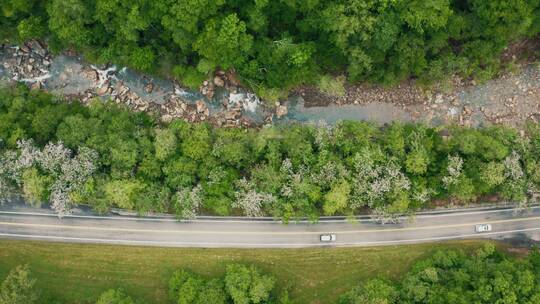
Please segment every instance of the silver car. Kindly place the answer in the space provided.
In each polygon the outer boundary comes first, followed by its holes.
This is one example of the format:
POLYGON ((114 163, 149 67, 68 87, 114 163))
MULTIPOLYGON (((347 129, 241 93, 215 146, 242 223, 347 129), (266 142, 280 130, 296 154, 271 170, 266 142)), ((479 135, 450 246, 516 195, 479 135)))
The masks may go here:
POLYGON ((336 235, 334 234, 324 234, 320 235, 320 241, 323 242, 335 242, 336 240, 336 235))
POLYGON ((477 233, 488 232, 492 230, 492 228, 491 224, 479 224, 475 225, 475 230, 477 233))

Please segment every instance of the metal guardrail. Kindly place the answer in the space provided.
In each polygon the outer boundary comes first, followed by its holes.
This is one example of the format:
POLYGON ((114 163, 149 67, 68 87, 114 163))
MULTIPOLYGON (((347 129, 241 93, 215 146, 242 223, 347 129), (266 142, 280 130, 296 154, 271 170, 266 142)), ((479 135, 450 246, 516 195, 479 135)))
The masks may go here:
MULTIPOLYGON (((94 216, 98 217, 117 216, 129 218, 151 219, 160 220, 158 219, 177 220, 183 222, 206 221, 231 221, 262 222, 282 222, 282 220, 272 217, 255 217, 233 216, 198 216, 194 219, 177 219, 173 214, 155 213, 150 213, 142 215, 130 210, 114 208, 110 210, 107 214, 99 214, 93 211, 91 207, 85 205, 81 205, 73 209, 72 216, 94 216)), ((515 204, 508 202, 482 205, 478 204, 468 207, 454 208, 448 207, 433 209, 427 209, 416 212, 413 214, 403 214, 395 217, 399 219, 406 219, 417 216, 424 216, 449 214, 454 213, 467 212, 497 210, 514 210, 515 204)), ((16 211, 21 209, 30 210, 44 214, 56 215, 53 211, 45 206, 38 208, 29 207, 20 201, 4 204, 0 210, 16 211)), ((322 216, 315 222, 362 221, 374 220, 368 213, 363 215, 347 216, 322 216)), ((291 223, 308 222, 314 222, 304 217, 302 218, 294 219, 290 221, 291 223)), ((540 204, 533 204, 528 207, 539 207, 540 204)))
MULTIPOLYGON (((416 212, 412 215, 416 216, 444 214, 462 212, 471 212, 485 210, 495 210, 514 209, 516 203, 504 202, 505 203, 488 204, 484 205, 480 204, 476 204, 468 207, 454 208, 448 207, 432 209, 426 209, 416 212)), ((229 220, 234 221, 249 221, 272 222, 276 221, 281 222, 281 220, 273 217, 256 217, 234 216, 197 216, 194 220, 220 220, 225 221, 229 220)), ((109 211, 113 214, 124 216, 137 217, 164 218, 177 218, 173 215, 160 213, 150 213, 142 216, 137 213, 130 210, 113 208, 109 211)), ((369 220, 373 218, 368 214, 362 214, 364 215, 346 216, 322 216, 318 218, 317 222, 333 221, 364 220, 369 220)), ((310 220, 303 216, 302 218, 291 220, 291 222, 305 222, 310 220)), ((402 214, 396 217, 399 218, 410 217, 411 214, 402 214)), ((538 207, 540 204, 532 204, 528 207, 538 207)), ((182 220, 186 222, 191 220, 182 220)))

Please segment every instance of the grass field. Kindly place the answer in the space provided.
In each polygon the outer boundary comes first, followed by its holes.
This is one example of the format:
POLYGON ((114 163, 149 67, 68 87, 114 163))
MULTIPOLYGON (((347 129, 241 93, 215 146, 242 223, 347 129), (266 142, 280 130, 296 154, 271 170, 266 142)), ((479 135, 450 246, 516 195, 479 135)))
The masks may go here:
POLYGON ((389 278, 396 278, 408 269, 414 261, 429 254, 435 250, 450 247, 470 250, 480 247, 483 241, 464 241, 444 243, 364 248, 286 249, 189 249, 73 244, 0 240, 0 279, 3 279, 11 268, 19 264, 29 264, 34 276, 38 281, 38 288, 42 290, 45 298, 57 298, 63 303, 92 303, 100 293, 109 288, 122 287, 134 298, 143 300, 147 303, 169 303, 167 299, 167 282, 172 272, 179 268, 188 268, 203 275, 210 276, 222 275, 226 264, 232 262, 252 263, 277 277, 280 288, 291 284, 291 297, 298 303, 334 303, 339 295, 361 281, 372 277, 383 276, 389 278))

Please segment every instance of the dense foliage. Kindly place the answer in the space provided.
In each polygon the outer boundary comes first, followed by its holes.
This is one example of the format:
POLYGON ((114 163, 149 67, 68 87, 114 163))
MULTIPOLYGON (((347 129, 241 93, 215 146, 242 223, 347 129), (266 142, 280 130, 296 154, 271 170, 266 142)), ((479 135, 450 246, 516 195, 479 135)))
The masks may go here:
POLYGON ((397 123, 379 127, 369 123, 345 121, 333 126, 296 124, 265 127, 260 130, 213 128, 206 124, 189 124, 179 120, 165 126, 145 113, 133 113, 114 104, 96 101, 89 107, 63 101, 43 92, 30 91, 22 86, 17 89, 0 89, 0 194, 19 193, 32 205, 47 201, 60 213, 66 212, 72 204, 85 203, 102 212, 114 207, 134 209, 142 213, 150 211, 173 212, 183 218, 191 218, 200 213, 222 215, 241 214, 251 216, 269 215, 287 220, 307 216, 314 220, 320 215, 353 214, 367 206, 384 221, 394 214, 404 213, 428 206, 434 199, 462 203, 474 201, 489 195, 524 205, 536 199, 540 182, 540 126, 532 123, 522 137, 515 129, 497 126, 474 129, 454 126, 434 128, 418 124, 405 125, 397 123))
POLYGON ((275 291, 275 279, 271 276, 263 274, 254 266, 247 266, 239 264, 229 264, 226 268, 225 278, 221 279, 216 278, 208 280, 194 273, 184 270, 180 270, 175 272, 169 283, 169 297, 174 303, 181 304, 242 304, 275 303, 285 304, 290 303, 286 292, 278 297, 275 291))
MULTIPOLYGON (((169 291, 170 303, 179 304, 262 304, 266 303, 283 304, 291 303, 286 290, 280 293, 276 291, 274 277, 263 273, 253 265, 249 266, 238 264, 228 264, 226 268, 225 278, 206 279, 199 275, 186 270, 179 270, 174 273, 169 282, 169 291)), ((0 304, 17 304, 60 303, 52 299, 44 299, 39 296, 39 292, 35 287, 36 280, 31 278, 28 265, 15 267, 8 275, 0 286, 0 304)), ((100 294, 96 304, 128 304, 143 303, 132 298, 121 289, 110 289, 100 294)))
POLYGON ((196 1, 174 0, 137 0, 133 1, 111 0, 0 0, 0 37, 23 40, 35 38, 47 38, 55 49, 74 48, 84 51, 88 58, 102 62, 111 61, 147 71, 170 71, 188 85, 196 85, 217 68, 236 70, 247 84, 267 95, 275 94, 275 88, 285 88, 305 82, 316 83, 323 74, 346 72, 350 80, 367 80, 386 83, 393 83, 409 76, 419 77, 425 80, 441 78, 454 73, 481 78, 492 77, 500 65, 500 54, 510 42, 535 35, 540 32, 540 0, 436 0, 432 1, 346 0, 202 0, 196 1))
POLYGON ((18 266, 11 271, 0 286, 0 304, 38 304, 38 294, 34 287, 35 283, 35 280, 30 278, 30 273, 28 265, 24 266, 18 266))
POLYGON ((440 251, 429 258, 418 262, 400 281, 395 283, 379 279, 374 279, 366 282, 344 295, 340 300, 339 304, 389 304, 412 303, 462 304, 475 303, 479 304, 506 303, 525 304, 540 303, 540 253, 536 250, 530 253, 526 259, 520 260, 508 257, 496 250, 490 243, 470 257, 462 252, 452 250, 440 251))

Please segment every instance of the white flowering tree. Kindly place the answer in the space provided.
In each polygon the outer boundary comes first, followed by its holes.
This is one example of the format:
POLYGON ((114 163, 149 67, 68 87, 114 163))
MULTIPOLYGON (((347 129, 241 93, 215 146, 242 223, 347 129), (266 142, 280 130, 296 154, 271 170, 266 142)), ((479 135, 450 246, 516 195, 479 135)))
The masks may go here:
POLYGON ((528 201, 527 195, 527 191, 531 192, 532 188, 527 189, 527 182, 525 173, 522 166, 521 160, 521 156, 518 152, 514 151, 506 157, 503 162, 504 166, 504 173, 505 181, 502 186, 502 193, 505 198, 510 200, 516 204, 520 209, 527 205, 528 201))
POLYGON ((310 175, 310 169, 304 165, 301 166, 295 170, 290 159, 286 157, 282 162, 280 169, 280 173, 283 178, 280 193, 281 196, 289 200, 290 200, 297 196, 301 196, 305 195, 304 190, 305 183, 312 182, 312 175, 310 175))
POLYGON ((336 129, 329 125, 324 121, 319 121, 313 126, 315 127, 314 132, 314 142, 318 150, 320 151, 328 149, 328 146, 330 141, 334 136, 333 132, 334 133, 336 129))
POLYGON ((310 170, 311 172, 310 176, 312 181, 317 185, 324 187, 327 187, 343 179, 348 178, 350 174, 346 168, 340 163, 331 160, 325 162, 318 170, 310 170))
POLYGON ((277 199, 271 194, 258 192, 255 188, 255 186, 252 182, 243 178, 237 181, 237 191, 235 194, 235 200, 232 204, 233 208, 237 208, 243 211, 246 216, 252 217, 263 216, 263 207, 270 204, 274 203, 277 199))
POLYGON ((450 196, 457 199, 462 202, 471 200, 475 199, 475 195, 476 191, 472 180, 465 173, 463 169, 464 165, 464 160, 460 156, 456 155, 449 155, 448 158, 446 169, 442 178, 442 182, 444 187, 447 191, 450 196))
POLYGON ((313 206, 322 196, 322 188, 330 188, 338 175, 335 175, 331 172, 322 172, 319 174, 313 172, 311 168, 304 164, 300 165, 296 168, 294 168, 290 159, 286 158, 282 162, 279 172, 280 178, 280 188, 277 192, 280 198, 279 203, 274 210, 279 212, 278 216, 285 222, 300 215, 307 215, 310 220, 316 221, 317 217, 317 212, 315 212, 313 206), (324 183, 325 179, 328 183, 324 183))
POLYGON ((366 205, 372 208, 388 204, 392 204, 397 198, 403 199, 403 195, 408 193, 411 187, 411 183, 407 176, 403 173, 401 167, 391 160, 383 162, 377 161, 377 157, 373 152, 366 148, 362 152, 355 155, 354 160, 354 169, 352 187, 351 204, 351 208, 358 208, 366 205))
POLYGON ((176 192, 175 201, 176 210, 178 217, 185 219, 194 219, 197 215, 199 210, 202 205, 202 189, 200 185, 195 186, 197 187, 190 188, 183 188, 176 192))
POLYGON ((446 189, 451 189, 449 188, 455 185, 458 184, 459 180, 462 176, 463 160, 461 157, 457 156, 449 156, 448 158, 447 173, 442 179, 443 185, 444 185, 446 189))
MULTIPOLYGON (((98 156, 96 152, 86 147, 81 147, 78 154, 74 156, 72 151, 64 146, 61 142, 55 143, 48 143, 42 150, 35 146, 31 140, 22 140, 18 142, 18 151, 8 151, 3 154, 0 163, 1 188, 11 184, 23 189, 25 188, 23 176, 27 169, 34 168, 41 172, 52 180, 49 187, 49 201, 53 210, 60 216, 68 213, 71 205, 70 193, 82 186, 91 175, 95 172, 97 163, 98 156)), ((26 185, 27 190, 32 185, 26 185)))
POLYGON ((514 151, 504 159, 505 173, 505 177, 510 180, 516 181, 520 180, 524 177, 524 173, 523 169, 521 165, 521 156, 515 151, 514 151))

